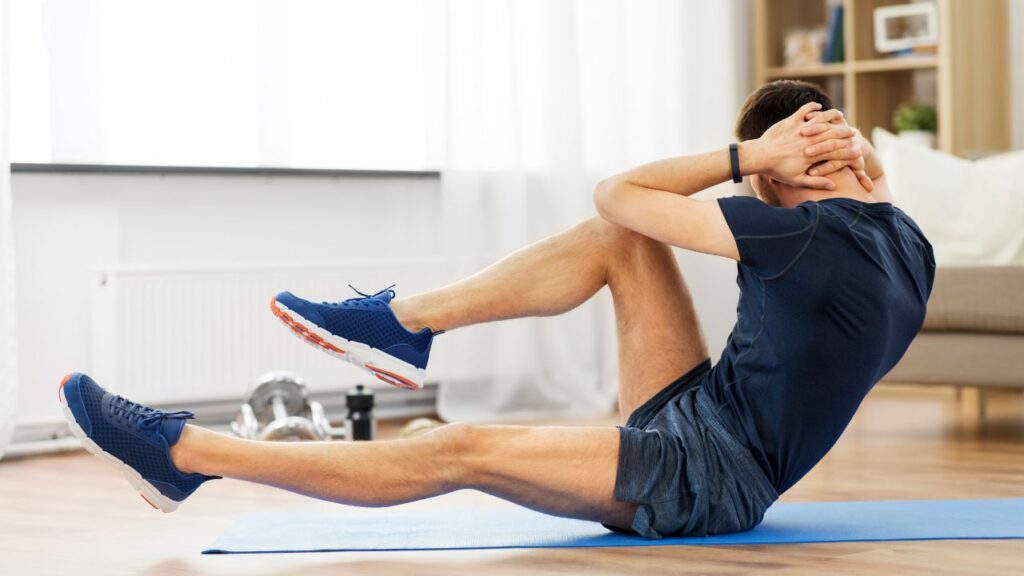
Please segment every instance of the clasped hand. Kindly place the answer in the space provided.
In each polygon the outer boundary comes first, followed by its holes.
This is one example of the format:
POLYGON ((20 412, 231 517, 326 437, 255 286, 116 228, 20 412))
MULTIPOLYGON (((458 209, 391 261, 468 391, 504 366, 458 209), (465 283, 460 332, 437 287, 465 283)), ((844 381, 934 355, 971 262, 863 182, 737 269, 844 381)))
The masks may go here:
POLYGON ((871 147, 858 130, 848 125, 839 109, 821 110, 822 106, 817 103, 807 103, 793 114, 770 127, 760 138, 744 143, 749 149, 755 164, 754 171, 789 185, 816 189, 833 190, 836 184, 826 176, 849 166, 863 187, 870 193, 874 188, 871 178, 867 175, 865 155, 871 153, 871 147))

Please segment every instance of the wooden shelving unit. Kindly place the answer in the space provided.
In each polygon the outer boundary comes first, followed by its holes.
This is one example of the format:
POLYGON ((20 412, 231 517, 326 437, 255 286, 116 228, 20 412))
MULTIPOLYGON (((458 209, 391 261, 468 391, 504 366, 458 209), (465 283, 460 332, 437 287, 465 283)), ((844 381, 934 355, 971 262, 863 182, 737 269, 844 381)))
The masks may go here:
POLYGON ((896 107, 905 102, 925 103, 937 108, 939 119, 938 146, 945 151, 964 156, 988 151, 1009 149, 1011 140, 1008 0, 936 0, 940 31, 940 41, 935 53, 900 57, 878 53, 874 48, 873 11, 878 6, 908 3, 908 0, 843 0, 844 14, 845 61, 804 67, 783 66, 783 41, 787 30, 827 25, 828 11, 826 0, 752 0, 754 17, 754 85, 782 78, 809 80, 822 85, 851 122, 869 136, 876 125, 892 131, 891 120, 896 107))

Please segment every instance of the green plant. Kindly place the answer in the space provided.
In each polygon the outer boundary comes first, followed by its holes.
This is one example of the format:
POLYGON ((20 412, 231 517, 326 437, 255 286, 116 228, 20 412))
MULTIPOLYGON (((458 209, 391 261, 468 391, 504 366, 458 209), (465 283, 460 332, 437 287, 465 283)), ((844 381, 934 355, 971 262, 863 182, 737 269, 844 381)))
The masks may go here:
POLYGON ((897 108, 893 116, 893 123, 894 127, 898 132, 909 131, 916 131, 937 132, 937 114, 935 108, 927 105, 919 104, 903 104, 897 108))

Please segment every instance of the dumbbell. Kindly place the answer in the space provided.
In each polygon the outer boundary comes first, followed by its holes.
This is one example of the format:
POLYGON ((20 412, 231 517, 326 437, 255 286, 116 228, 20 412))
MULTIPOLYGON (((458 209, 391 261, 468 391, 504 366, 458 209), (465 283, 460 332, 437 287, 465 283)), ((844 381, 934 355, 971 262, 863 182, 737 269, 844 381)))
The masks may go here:
POLYGON ((309 399, 307 388, 300 377, 290 372, 279 371, 265 374, 258 379, 247 402, 243 403, 231 427, 236 435, 247 439, 296 441, 303 440, 328 440, 340 437, 356 440, 372 440, 375 435, 375 423, 372 410, 374 403, 373 394, 364 390, 361 384, 346 396, 346 403, 349 409, 344 430, 333 428, 328 420, 320 403, 309 399))
POLYGON ((279 371, 265 374, 257 380, 247 402, 242 404, 236 417, 231 426, 236 435, 245 438, 260 440, 329 440, 332 436, 332 430, 320 404, 309 399, 307 389, 301 378, 290 372, 279 371))

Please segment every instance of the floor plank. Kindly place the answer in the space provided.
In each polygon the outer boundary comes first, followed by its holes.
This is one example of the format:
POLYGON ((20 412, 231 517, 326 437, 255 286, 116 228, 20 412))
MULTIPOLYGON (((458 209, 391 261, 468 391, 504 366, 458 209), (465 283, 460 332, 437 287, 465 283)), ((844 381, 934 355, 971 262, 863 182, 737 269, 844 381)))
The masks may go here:
MULTIPOLYGON (((897 542, 725 547, 680 547, 308 554, 240 556, 202 556, 198 553, 241 513, 257 510, 338 510, 341 506, 314 501, 265 487, 233 481, 210 483, 171 516, 152 511, 116 473, 97 459, 81 453, 0 462, 0 574, 140 574, 156 576, 183 574, 217 575, 416 574, 577 574, 584 570, 589 576, 620 574, 746 574, 753 571, 786 574, 1011 574, 1024 572, 1024 540, 897 542)), ((992 393, 985 422, 965 420, 951 389, 880 387, 869 396, 849 429, 826 459, 782 499, 788 501, 863 500, 926 498, 1024 497, 1024 394, 992 393)), ((466 491, 415 504, 424 507, 505 504, 480 493, 466 491)))

